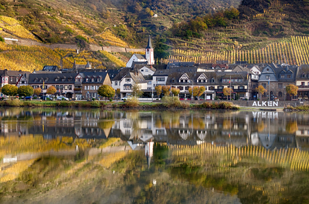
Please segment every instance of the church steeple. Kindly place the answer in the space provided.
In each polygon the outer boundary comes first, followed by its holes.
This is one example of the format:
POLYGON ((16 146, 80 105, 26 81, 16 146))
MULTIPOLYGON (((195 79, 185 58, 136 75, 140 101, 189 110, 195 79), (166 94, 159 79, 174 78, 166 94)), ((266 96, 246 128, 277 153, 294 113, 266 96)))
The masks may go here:
POLYGON ((148 41, 148 46, 147 44, 145 55, 146 53, 145 57, 148 63, 148 65, 153 65, 155 64, 154 57, 154 51, 152 46, 151 37, 149 34, 148 41))
POLYGON ((147 49, 152 49, 153 48, 152 45, 150 34, 148 40, 148 44, 146 48, 147 49))

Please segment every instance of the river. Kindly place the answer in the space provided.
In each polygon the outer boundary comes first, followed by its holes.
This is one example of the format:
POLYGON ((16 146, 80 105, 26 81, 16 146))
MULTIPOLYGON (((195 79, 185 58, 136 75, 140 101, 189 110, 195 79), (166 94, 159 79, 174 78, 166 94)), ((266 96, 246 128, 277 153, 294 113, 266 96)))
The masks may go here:
POLYGON ((0 169, 0 203, 151 203, 309 203, 309 114, 301 113, 232 111, 231 112, 209 111, 110 111, 94 109, 18 108, 1 108, 0 113, 0 169))

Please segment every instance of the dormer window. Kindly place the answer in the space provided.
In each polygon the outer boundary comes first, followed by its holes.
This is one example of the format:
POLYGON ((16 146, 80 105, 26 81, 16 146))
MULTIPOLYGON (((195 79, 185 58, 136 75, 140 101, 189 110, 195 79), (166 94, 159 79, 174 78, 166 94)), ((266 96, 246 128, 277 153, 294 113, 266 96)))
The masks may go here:
POLYGON ((306 74, 302 74, 302 78, 306 78, 306 74))
POLYGON ((91 81, 94 82, 94 78, 93 77, 91 81))
POLYGON ((290 79, 291 77, 290 73, 288 76, 287 74, 287 78, 290 79))
POLYGON ((97 82, 100 82, 101 78, 102 77, 98 78, 97 77, 97 82))
POLYGON ((270 78, 269 75, 266 75, 266 79, 269 79, 270 78))
POLYGON ((89 82, 89 78, 86 78, 86 82, 89 82))

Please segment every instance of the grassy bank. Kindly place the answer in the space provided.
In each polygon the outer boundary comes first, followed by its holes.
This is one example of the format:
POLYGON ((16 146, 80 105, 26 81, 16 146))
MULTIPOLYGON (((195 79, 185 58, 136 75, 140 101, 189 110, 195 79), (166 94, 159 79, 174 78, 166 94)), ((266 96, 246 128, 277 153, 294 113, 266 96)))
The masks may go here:
POLYGON ((309 110, 309 105, 304 105, 300 106, 292 107, 294 106, 287 106, 285 109, 284 107, 284 111, 291 112, 301 111, 308 112, 309 110))
POLYGON ((15 100, 0 101, 0 106, 3 107, 58 107, 81 108, 101 108, 124 109, 216 109, 233 110, 237 110, 240 108, 229 102, 205 102, 201 104, 192 104, 185 102, 170 102, 172 103, 164 102, 160 103, 156 102, 140 102, 136 101, 116 102, 94 101, 89 102, 87 101, 25 101, 17 99, 13 99, 15 100))

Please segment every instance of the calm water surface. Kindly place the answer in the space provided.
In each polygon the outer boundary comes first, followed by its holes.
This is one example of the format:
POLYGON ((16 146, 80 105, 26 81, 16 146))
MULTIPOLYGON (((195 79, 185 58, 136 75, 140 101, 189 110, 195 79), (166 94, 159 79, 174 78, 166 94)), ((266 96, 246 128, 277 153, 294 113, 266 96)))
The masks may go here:
POLYGON ((0 203, 134 203, 309 203, 309 114, 303 114, 275 112, 211 112, 185 111, 171 112, 133 111, 127 112, 117 111, 41 108, 36 109, 14 108, 0 109, 0 203))

